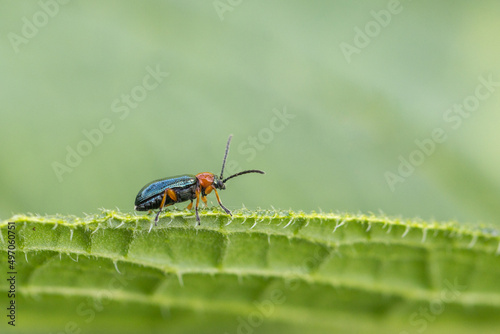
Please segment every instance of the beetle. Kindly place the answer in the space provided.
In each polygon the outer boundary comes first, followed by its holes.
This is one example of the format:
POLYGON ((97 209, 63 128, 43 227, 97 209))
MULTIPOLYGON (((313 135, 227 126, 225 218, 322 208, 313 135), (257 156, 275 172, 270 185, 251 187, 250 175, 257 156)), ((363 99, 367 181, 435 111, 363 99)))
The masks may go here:
POLYGON ((201 225, 198 210, 199 202, 200 198, 207 205, 206 195, 214 191, 219 204, 226 213, 232 216, 231 211, 222 204, 217 189, 224 190, 226 181, 238 176, 250 173, 256 173, 265 174, 264 171, 255 169, 243 171, 232 175, 224 179, 223 174, 226 161, 232 136, 231 134, 228 139, 222 165, 220 176, 214 174, 209 172, 205 172, 194 175, 187 174, 164 178, 153 181, 145 185, 138 193, 135 200, 135 211, 146 211, 155 209, 159 209, 154 221, 156 227, 160 214, 164 207, 189 200, 191 201, 186 209, 191 210, 193 204, 193 200, 196 199, 195 210, 197 225, 201 225))

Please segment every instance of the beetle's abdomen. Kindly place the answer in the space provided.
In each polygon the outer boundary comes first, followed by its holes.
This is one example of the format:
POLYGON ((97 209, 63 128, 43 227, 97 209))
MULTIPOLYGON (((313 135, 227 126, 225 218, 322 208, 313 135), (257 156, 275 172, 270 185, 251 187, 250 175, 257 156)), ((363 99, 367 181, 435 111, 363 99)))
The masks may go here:
MULTIPOLYGON (((138 203, 137 199, 136 198, 135 206, 135 210, 138 211, 145 211, 159 208, 161 204, 163 193, 161 195, 157 195, 142 203, 138 203)), ((170 199, 168 198, 167 197, 166 202, 170 199)))

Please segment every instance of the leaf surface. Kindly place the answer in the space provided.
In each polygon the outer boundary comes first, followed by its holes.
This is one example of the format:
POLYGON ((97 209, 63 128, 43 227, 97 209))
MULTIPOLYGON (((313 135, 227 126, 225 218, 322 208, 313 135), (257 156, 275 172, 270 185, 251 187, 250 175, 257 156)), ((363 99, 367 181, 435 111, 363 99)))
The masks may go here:
MULTIPOLYGON (((231 217, 215 210, 202 212, 202 226, 196 226, 191 212, 173 211, 165 213, 156 227, 152 226, 153 216, 139 216, 109 211, 85 217, 39 217, 18 215, 10 219, 16 225, 16 296, 17 312, 16 327, 1 323, 2 333, 38 333, 53 332, 132 333, 136 332, 273 333, 280 331, 295 333, 369 332, 374 333, 436 333, 444 331, 494 333, 500 324, 499 246, 500 239, 496 230, 446 223, 391 219, 384 217, 284 211, 238 211, 231 217)), ((0 253, 6 260, 9 238, 7 221, 1 223, 0 253)), ((1 279, 1 306, 8 304, 9 281, 1 279)), ((5 260, 0 263, 0 272, 5 275, 9 270, 5 260)))

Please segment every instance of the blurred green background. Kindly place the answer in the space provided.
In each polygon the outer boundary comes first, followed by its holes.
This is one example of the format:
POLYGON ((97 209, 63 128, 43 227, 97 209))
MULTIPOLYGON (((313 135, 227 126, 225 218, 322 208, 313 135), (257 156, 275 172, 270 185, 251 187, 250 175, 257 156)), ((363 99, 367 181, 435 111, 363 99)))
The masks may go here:
POLYGON ((119 1, 23 2, 3 0, 0 13, 0 91, 1 115, 0 216, 4 219, 16 213, 32 212, 42 214, 95 212, 101 207, 131 211, 138 190, 150 180, 184 173, 219 172, 228 134, 234 135, 229 157, 233 173, 241 169, 258 168, 267 171, 267 175, 249 175, 230 181, 221 198, 228 208, 266 208, 385 213, 391 215, 500 225, 498 200, 500 193, 499 154, 500 90, 498 86, 459 124, 444 119, 452 105, 472 101, 481 77, 500 81, 500 3, 496 1, 402 1, 397 7, 390 1, 353 2, 349 1, 119 1), (386 179, 386 172, 397 173, 401 157, 408 159, 418 147, 414 140, 426 140, 436 127, 444 130, 447 138, 402 182, 395 184, 393 192, 386 179), (73 156, 72 167, 67 164, 68 149, 86 153, 80 161, 73 156), (109 131, 101 136, 94 130, 102 126, 109 131), (346 56, 346 44, 357 50, 346 56), (94 145, 89 142, 85 133, 93 133, 94 145), (284 121, 275 115, 286 113, 289 117, 284 121), (149 72, 157 72, 157 82, 149 72))

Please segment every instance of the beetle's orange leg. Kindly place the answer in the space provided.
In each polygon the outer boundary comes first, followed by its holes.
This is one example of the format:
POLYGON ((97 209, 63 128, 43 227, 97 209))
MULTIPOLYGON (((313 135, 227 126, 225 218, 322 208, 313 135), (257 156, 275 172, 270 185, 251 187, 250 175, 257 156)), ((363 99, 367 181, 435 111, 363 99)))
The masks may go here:
POLYGON ((167 197, 168 190, 172 190, 170 189, 166 189, 164 192, 160 206, 159 210, 155 218, 154 223, 155 221, 155 226, 157 226, 157 223, 159 219, 159 216, 164 206, 166 199, 166 195, 167 197))
POLYGON ((214 189, 213 186, 209 186, 205 188, 204 191, 205 195, 207 195, 214 189))
POLYGON ((193 201, 192 199, 190 203, 186 208, 187 210, 191 210, 193 205, 193 201))
POLYGON ((214 189, 213 186, 209 186, 205 188, 204 191, 205 196, 202 196, 202 200, 204 201, 205 205, 206 208, 208 206, 206 196, 207 195, 214 189))
MULTIPOLYGON (((177 202, 177 196, 174 190, 170 189, 166 189, 166 194, 175 202, 177 202)), ((163 202, 162 203, 163 205, 163 202)))
POLYGON ((200 190, 199 188, 195 190, 196 196, 196 200, 195 211, 197 223, 197 225, 200 225, 200 220, 198 212, 199 203, 200 195, 200 190))
POLYGON ((164 192, 160 207, 158 212, 155 218, 155 226, 157 226, 157 223, 159 219, 159 216, 164 207, 167 206, 171 205, 173 204, 169 204, 165 205, 166 200, 167 196, 175 202, 177 201, 177 196, 174 190, 167 188, 164 192))
POLYGON ((217 200, 220 206, 224 209, 226 213, 232 216, 231 211, 224 206, 221 201, 218 193, 216 189, 214 187, 213 189, 216 195, 217 200))

